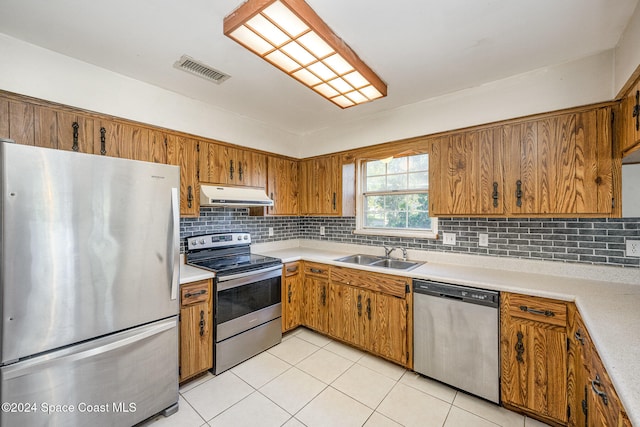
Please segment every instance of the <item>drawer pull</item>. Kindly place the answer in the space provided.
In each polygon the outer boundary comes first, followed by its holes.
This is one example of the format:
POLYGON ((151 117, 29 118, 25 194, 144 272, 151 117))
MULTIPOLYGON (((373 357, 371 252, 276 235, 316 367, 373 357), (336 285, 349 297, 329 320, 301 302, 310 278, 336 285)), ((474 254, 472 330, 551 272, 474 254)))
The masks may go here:
POLYGON ((554 317, 555 313, 549 310, 539 310, 527 307, 523 305, 518 308, 522 311, 537 315, 543 315, 547 317, 554 317))
POLYGON ((522 341, 524 336, 522 332, 518 331, 517 334, 517 342, 514 348, 516 351, 516 360, 520 363, 524 363, 523 354, 525 350, 524 345, 522 341))
POLYGON ((298 267, 297 266, 295 267, 290 267, 285 270, 289 273, 293 273, 298 271, 298 267))
POLYGON ((601 386, 600 378, 597 374, 595 379, 591 381, 591 385, 592 389, 602 400, 605 405, 608 405, 608 397, 606 393, 595 388, 601 386))
POLYGON ((575 339, 581 343, 581 345, 584 345, 585 343, 585 339, 582 335, 581 331, 579 330, 575 332, 575 339))
POLYGON ((207 291, 205 290, 201 290, 199 291, 190 293, 186 293, 184 296, 184 298, 189 298, 199 296, 207 293, 207 291))
POLYGON ((324 272, 324 270, 312 268, 309 270, 313 273, 323 274, 324 272))

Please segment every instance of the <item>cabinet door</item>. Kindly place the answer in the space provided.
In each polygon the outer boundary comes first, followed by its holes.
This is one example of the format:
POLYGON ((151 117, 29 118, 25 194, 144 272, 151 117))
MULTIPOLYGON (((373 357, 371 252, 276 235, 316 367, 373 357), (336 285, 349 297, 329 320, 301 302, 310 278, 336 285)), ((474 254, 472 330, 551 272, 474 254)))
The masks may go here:
POLYGON ((169 163, 168 160, 168 155, 169 147, 175 145, 176 141, 175 135, 154 130, 149 132, 149 154, 146 160, 151 162, 165 164, 169 163))
POLYGON ((620 148, 623 154, 632 151, 631 149, 640 143, 640 79, 633 88, 632 87, 622 101, 621 109, 622 115, 622 139, 620 143, 620 148))
POLYGON ((436 196, 431 199, 430 212, 435 215, 483 215, 500 214, 504 212, 503 194, 504 190, 503 163, 503 150, 500 129, 493 128, 477 131, 463 132, 433 140, 430 156, 430 186, 436 196))
POLYGON ((367 296, 366 307, 367 314, 369 317, 369 304, 372 304, 371 337, 371 348, 373 352, 385 358, 404 365, 408 362, 409 352, 407 339, 408 335, 408 305, 405 299, 381 293, 374 294, 367 296))
MULTIPOLYGON (((354 320, 354 339, 352 342, 356 345, 368 351, 372 351, 376 352, 377 341, 382 338, 375 335, 379 328, 378 321, 384 321, 378 314, 376 310, 376 293, 360 288, 354 288, 353 293, 353 297, 354 303, 352 307, 352 317, 354 320)), ((400 330, 395 333, 402 333, 400 330)))
POLYGON ((173 147, 169 146, 169 151, 168 156, 172 165, 180 166, 180 208, 181 216, 188 217, 195 217, 199 216, 199 198, 198 175, 198 157, 199 141, 182 137, 178 137, 173 147))
POLYGON ((339 155, 334 155, 301 161, 300 164, 300 213, 308 215, 340 215, 342 204, 342 167, 339 155))
POLYGON ((285 264, 283 267, 282 296, 283 301, 282 320, 282 328, 283 332, 293 329, 301 324, 301 307, 303 302, 302 293, 302 276, 299 262, 285 264))
POLYGON ((274 205, 268 208, 267 212, 271 215, 298 215, 298 166, 296 161, 283 158, 268 156, 267 178, 267 191, 270 198, 274 201, 274 205))
POLYGON ((529 410, 546 417, 563 422, 567 422, 567 369, 566 332, 556 327, 532 322, 505 318, 502 315, 501 342, 502 372, 502 401, 529 410))
POLYGON ((94 136, 95 122, 92 118, 74 113, 62 111, 57 111, 56 115, 57 121, 57 148, 62 150, 82 152, 83 153, 94 153, 94 136))
POLYGON ((235 176, 236 179, 234 183, 237 185, 245 186, 266 188, 267 182, 267 164, 266 155, 248 150, 236 150, 237 156, 238 170, 235 176))
POLYGON ((570 426, 577 426, 581 427, 586 426, 587 418, 588 392, 588 372, 586 367, 587 353, 590 345, 590 341, 586 330, 574 305, 571 305, 569 319, 568 340, 569 344, 568 355, 568 376, 567 387, 568 403, 570 407, 570 415, 568 422, 570 426))
POLYGON ((145 128, 113 121, 101 121, 97 127, 94 139, 94 153, 114 157, 127 159, 149 161, 151 157, 149 141, 149 131, 145 128))
POLYGON ((180 310, 180 381, 190 377, 211 368, 212 364, 212 343, 209 337, 211 325, 208 303, 207 302, 189 306, 180 310))
POLYGON ((304 283, 304 321, 305 325, 319 332, 324 333, 328 332, 328 318, 329 286, 328 279, 324 278, 309 276, 305 276, 304 283))
POLYGON ((329 335, 338 339, 351 343, 356 343, 356 318, 354 315, 356 311, 355 289, 353 287, 332 281, 330 285, 329 310, 328 331, 329 335))
POLYGON ((237 177, 237 150, 228 146, 206 142, 202 142, 199 155, 200 171, 200 181, 213 184, 234 184, 237 177))

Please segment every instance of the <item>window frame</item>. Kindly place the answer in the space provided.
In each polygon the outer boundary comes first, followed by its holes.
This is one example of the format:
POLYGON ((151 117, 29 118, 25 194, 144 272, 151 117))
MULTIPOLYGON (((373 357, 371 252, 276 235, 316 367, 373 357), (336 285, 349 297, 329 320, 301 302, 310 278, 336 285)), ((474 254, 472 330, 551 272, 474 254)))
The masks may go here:
MULTIPOLYGON (((356 163, 356 227, 353 234, 381 236, 404 237, 434 239, 438 239, 438 217, 431 217, 431 230, 419 229, 399 229, 387 228, 367 227, 363 226, 365 222, 364 217, 365 214, 364 203, 365 194, 364 194, 366 166, 367 162, 375 161, 380 159, 358 159, 356 163)), ((390 194, 412 194, 426 192, 423 190, 418 190, 414 191, 408 190, 399 190, 394 192, 384 192, 390 194)), ((421 152, 395 157, 397 158, 415 155, 430 154, 427 152, 421 152)), ((429 194, 429 187, 427 187, 426 193, 429 194)))

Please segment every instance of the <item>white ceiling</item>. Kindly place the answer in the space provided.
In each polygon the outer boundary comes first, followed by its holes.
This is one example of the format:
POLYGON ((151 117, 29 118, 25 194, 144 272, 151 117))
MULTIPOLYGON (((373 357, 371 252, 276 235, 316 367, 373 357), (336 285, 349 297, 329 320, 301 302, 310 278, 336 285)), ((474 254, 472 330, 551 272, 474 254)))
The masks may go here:
POLYGON ((221 34, 223 18, 241 4, 243 0, 112 0, 105 2, 78 0, 0 0, 0 32, 107 69, 181 94, 300 135, 442 95, 539 68, 578 59, 615 47, 639 0, 399 0, 391 1, 361 0, 306 0, 316 11, 388 85, 388 97, 343 111, 221 34), (183 53, 231 75, 231 79, 218 86, 172 67, 183 53))

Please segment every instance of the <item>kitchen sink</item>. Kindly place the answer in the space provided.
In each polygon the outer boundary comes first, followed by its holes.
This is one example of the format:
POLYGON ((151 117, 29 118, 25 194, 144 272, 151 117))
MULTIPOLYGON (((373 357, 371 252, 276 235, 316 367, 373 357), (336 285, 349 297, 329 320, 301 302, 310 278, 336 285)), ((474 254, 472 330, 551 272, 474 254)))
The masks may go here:
POLYGON ((357 254, 355 255, 351 255, 336 259, 335 261, 343 262, 352 264, 372 266, 400 270, 410 270, 422 264, 418 262, 405 261, 397 259, 387 258, 381 256, 377 256, 361 254, 357 254))
POLYGON ((410 270, 420 265, 420 263, 416 262, 406 261, 395 259, 386 258, 369 264, 369 265, 378 267, 382 267, 394 269, 405 270, 410 270))
POLYGON ((336 261, 355 264, 362 265, 370 265, 374 263, 385 259, 384 257, 369 255, 359 254, 355 254, 357 255, 352 255, 340 258, 335 260, 336 261))

